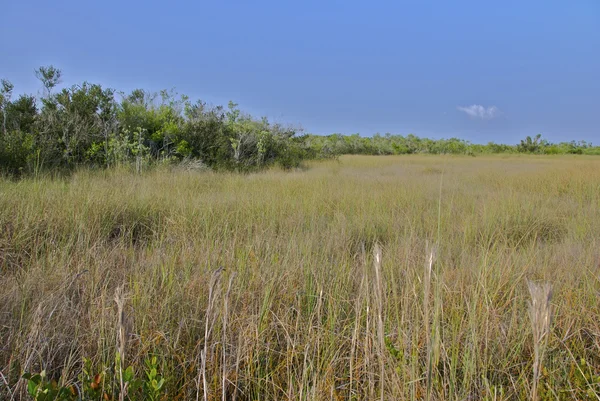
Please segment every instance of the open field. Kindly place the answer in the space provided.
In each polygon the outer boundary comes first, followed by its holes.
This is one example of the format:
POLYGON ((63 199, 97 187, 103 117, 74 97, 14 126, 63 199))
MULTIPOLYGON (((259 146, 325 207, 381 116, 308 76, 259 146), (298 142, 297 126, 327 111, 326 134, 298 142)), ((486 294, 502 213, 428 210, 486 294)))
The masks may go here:
POLYGON ((580 156, 501 156, 479 157, 425 156, 345 156, 338 161, 314 162, 306 170, 288 173, 276 170, 248 175, 158 170, 139 175, 123 171, 81 171, 66 179, 0 181, 0 399, 20 399, 26 392, 21 373, 45 371, 62 385, 76 384, 101 398, 103 391, 115 397, 121 381, 114 355, 121 353, 124 367, 131 365, 136 376, 143 377, 148 357, 157 356, 157 372, 164 378, 163 399, 314 400, 476 400, 531 399, 536 356, 542 364, 537 392, 542 400, 600 398, 600 158, 580 156), (547 335, 541 322, 531 325, 527 280, 552 284, 552 319, 547 335), (91 389, 95 373, 102 373, 99 391, 91 389), (82 358, 90 359, 87 375, 82 373, 82 358), (124 304, 121 322, 118 303, 124 304), (535 330, 543 337, 534 342, 535 330), (376 262, 380 245, 381 263, 376 262))

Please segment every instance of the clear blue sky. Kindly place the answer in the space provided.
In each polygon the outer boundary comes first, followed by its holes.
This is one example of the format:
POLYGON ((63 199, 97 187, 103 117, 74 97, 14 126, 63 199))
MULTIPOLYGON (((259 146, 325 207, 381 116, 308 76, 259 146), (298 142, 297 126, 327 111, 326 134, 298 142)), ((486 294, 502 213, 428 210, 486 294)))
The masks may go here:
POLYGON ((22 1, 0 0, 0 75, 13 81, 16 92, 36 93, 39 87, 32 70, 41 65, 53 64, 63 69, 65 86, 86 80, 127 91, 139 87, 154 90, 174 87, 181 93, 219 105, 233 99, 245 110, 283 123, 300 124, 308 132, 323 134, 333 132, 371 134, 376 132, 438 137, 456 136, 477 142, 515 143, 524 136, 539 133, 552 141, 582 139, 600 143, 600 0, 550 0, 326 1, 301 0, 193 1, 22 1))

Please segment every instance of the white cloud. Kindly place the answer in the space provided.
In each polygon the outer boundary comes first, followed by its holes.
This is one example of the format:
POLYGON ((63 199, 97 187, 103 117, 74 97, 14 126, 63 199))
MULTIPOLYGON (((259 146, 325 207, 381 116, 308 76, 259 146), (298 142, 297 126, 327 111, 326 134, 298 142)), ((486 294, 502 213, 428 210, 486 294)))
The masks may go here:
POLYGON ((465 113, 470 117, 474 119, 480 119, 487 120, 492 119, 499 116, 502 112, 495 106, 485 107, 481 105, 473 105, 469 106, 458 106, 457 109, 465 113))

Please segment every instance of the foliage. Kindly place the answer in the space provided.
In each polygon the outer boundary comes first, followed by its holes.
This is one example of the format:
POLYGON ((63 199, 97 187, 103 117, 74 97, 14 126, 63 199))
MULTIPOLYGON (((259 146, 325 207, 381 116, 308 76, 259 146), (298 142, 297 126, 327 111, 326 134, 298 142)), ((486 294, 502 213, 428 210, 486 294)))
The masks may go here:
POLYGON ((526 138, 517 145, 498 144, 493 142, 485 144, 476 144, 456 138, 442 139, 421 138, 411 134, 406 136, 387 134, 383 135, 377 134, 370 137, 363 137, 358 134, 349 135, 335 134, 327 136, 309 135, 306 140, 314 153, 313 157, 322 158, 329 158, 345 154, 380 155, 425 154, 451 154, 460 155, 528 153, 535 154, 600 154, 600 147, 593 147, 591 143, 583 141, 575 141, 553 144, 541 138, 541 135, 526 138))
MULTIPOLYGON (((115 369, 104 368, 101 373, 94 373, 92 361, 84 357, 82 371, 77 382, 66 385, 60 385, 54 380, 48 380, 45 370, 38 374, 25 373, 22 377, 27 382, 27 393, 34 401, 73 401, 78 400, 91 401, 111 399, 119 399, 120 388, 116 384, 120 380, 115 369)), ((159 401, 164 393, 165 378, 159 373, 158 360, 156 356, 150 356, 144 360, 144 368, 143 375, 136 376, 132 365, 123 370, 123 381, 126 385, 127 392, 123 399, 130 401, 159 401)), ((120 364, 118 353, 115 359, 116 367, 120 364)))
POLYGON ((41 171, 73 170, 80 166, 87 166, 96 168, 129 165, 140 171, 148 166, 194 159, 212 169, 248 172, 276 166, 286 169, 298 168, 305 160, 334 158, 346 154, 370 155, 433 154, 471 155, 501 153, 562 154, 600 154, 600 148, 584 141, 552 144, 538 135, 524 138, 518 145, 489 143, 484 145, 456 138, 442 139, 421 138, 411 134, 405 136, 389 134, 368 136, 333 134, 328 136, 310 135, 299 136, 296 129, 273 123, 264 118, 256 118, 240 110, 236 103, 230 101, 227 106, 210 106, 201 101, 193 102, 186 96, 177 94, 174 90, 162 90, 158 94, 138 88, 127 94, 87 82, 60 89, 62 71, 54 66, 38 68, 35 73, 43 89, 42 97, 23 94, 13 100, 14 85, 4 78, 0 83, 0 120, 2 124, 2 136, 0 140, 0 171, 15 175, 37 174, 41 171))
POLYGON ((25 373, 22 377, 27 381, 27 392, 32 399, 36 401, 63 401, 78 400, 77 391, 74 386, 59 386, 56 381, 51 381, 47 380, 45 371, 40 372, 42 373, 36 374, 25 373))
POLYGON ((226 111, 222 106, 210 107, 203 102, 191 103, 188 97, 166 90, 156 94, 137 88, 127 95, 88 82, 57 90, 62 78, 62 72, 53 66, 39 68, 35 73, 44 88, 44 94, 40 99, 22 94, 17 100, 11 101, 13 85, 4 79, 0 88, 0 111, 3 123, 3 135, 0 142, 0 169, 13 174, 36 171, 41 166, 46 169, 72 169, 83 165, 101 167, 129 164, 140 170, 142 165, 178 162, 184 159, 197 159, 212 168, 242 171, 251 171, 279 164, 285 168, 297 167, 306 157, 295 137, 296 130, 271 123, 265 118, 257 119, 242 112, 235 103, 230 102, 226 111))
POLYGON ((528 136, 523 140, 521 140, 520 144, 516 147, 520 152, 527 153, 540 153, 544 147, 548 147, 549 143, 541 138, 541 134, 537 134, 535 137, 528 136))

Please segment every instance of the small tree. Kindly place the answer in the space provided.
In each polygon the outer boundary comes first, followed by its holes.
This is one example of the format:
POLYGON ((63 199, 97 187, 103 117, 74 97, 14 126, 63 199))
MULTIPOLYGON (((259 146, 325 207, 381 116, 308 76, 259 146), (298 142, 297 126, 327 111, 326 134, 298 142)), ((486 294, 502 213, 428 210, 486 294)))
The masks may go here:
POLYGON ((530 153, 539 153, 542 147, 548 146, 548 142, 542 139, 541 134, 537 134, 534 138, 527 136, 523 141, 522 139, 520 143, 517 147, 519 152, 530 153))
POLYGON ((0 82, 0 110, 2 111, 3 119, 3 132, 6 137, 7 131, 6 125, 7 119, 7 106, 10 102, 10 101, 14 87, 12 83, 4 78, 0 82))
POLYGON ((26 133, 32 133, 32 129, 37 113, 36 100, 34 96, 28 95, 20 95, 17 99, 7 103, 4 111, 6 118, 6 131, 22 131, 26 133))
POLYGON ((35 74, 37 78, 41 81, 44 87, 46 97, 50 96, 53 88, 55 88, 62 80, 62 71, 52 65, 46 67, 42 66, 35 70, 35 74))

